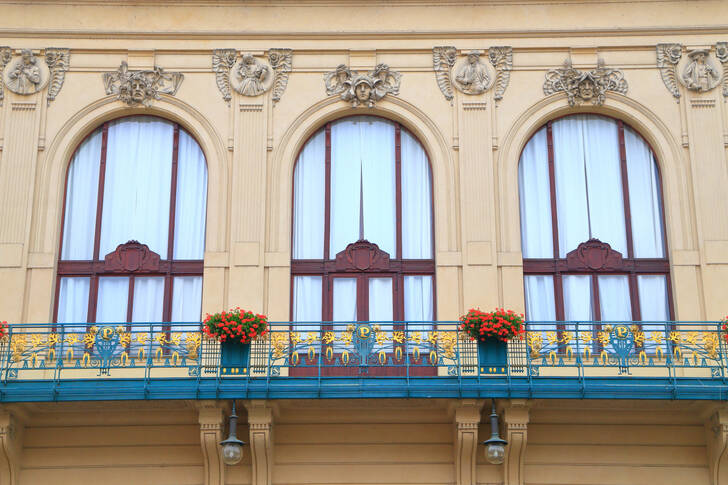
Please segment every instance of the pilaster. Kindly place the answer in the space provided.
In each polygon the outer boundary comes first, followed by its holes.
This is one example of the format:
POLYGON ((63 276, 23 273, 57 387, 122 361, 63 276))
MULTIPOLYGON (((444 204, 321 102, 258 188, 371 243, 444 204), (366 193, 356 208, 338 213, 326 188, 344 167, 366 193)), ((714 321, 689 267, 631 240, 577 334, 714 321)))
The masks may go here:
POLYGON ((718 409, 709 416, 705 422, 706 436, 706 444, 711 481, 711 485, 728 485, 728 409, 718 409))
POLYGON ((526 400, 511 400, 504 409, 503 416, 505 433, 508 444, 506 448, 506 452, 504 465, 504 485, 524 485, 524 469, 525 453, 527 441, 527 428, 530 416, 529 415, 530 402, 526 400))
POLYGON ((245 405, 248 411, 248 420, 250 432, 250 443, 252 466, 252 470, 251 485, 271 485, 273 461, 273 422, 276 409, 274 403, 258 400, 245 402, 245 405))
POLYGON ((225 415, 223 405, 216 401, 198 401, 196 404, 198 408, 198 419, 200 426, 200 441, 203 459, 204 477, 204 485, 224 485, 225 481, 225 466, 222 460, 222 453, 219 443, 222 439, 225 425, 225 415))
POLYGON ((20 465, 23 442, 23 435, 24 427, 23 422, 18 415, 6 410, 0 410, 0 455, 0 484, 17 485, 19 480, 20 465))
POLYGON ((454 438, 456 485, 476 485, 476 454, 478 446, 478 430, 483 402, 482 400, 466 400, 459 401, 454 410, 455 436, 454 438))

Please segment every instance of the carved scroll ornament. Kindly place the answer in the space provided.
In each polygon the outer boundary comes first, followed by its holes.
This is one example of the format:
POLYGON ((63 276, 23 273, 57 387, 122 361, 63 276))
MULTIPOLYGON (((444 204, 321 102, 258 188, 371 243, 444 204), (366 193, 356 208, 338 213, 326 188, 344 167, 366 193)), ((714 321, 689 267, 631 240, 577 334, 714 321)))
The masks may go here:
POLYGON ((716 56, 721 64, 723 69, 722 86, 722 93, 724 97, 728 97, 728 42, 717 42, 716 45, 716 56))
POLYGON ((48 48, 45 52, 45 60, 50 72, 50 78, 47 96, 46 95, 48 104, 56 98, 60 91, 65 80, 65 73, 69 70, 70 62, 70 50, 61 48, 48 48))
POLYGON ((572 67, 571 61, 567 60, 562 68, 549 70, 546 75, 546 80, 543 86, 544 94, 549 95, 559 92, 564 92, 567 97, 570 107, 590 102, 594 105, 602 105, 606 98, 606 92, 610 91, 622 94, 626 94, 628 87, 622 71, 604 67, 603 62, 600 58, 597 68, 587 72, 583 72, 572 67))
POLYGON ((117 71, 104 73, 103 80, 107 95, 116 95, 119 100, 130 106, 142 105, 148 108, 154 100, 159 100, 161 94, 175 95, 184 78, 183 74, 179 72, 167 72, 163 69, 155 66, 152 70, 129 71, 127 62, 123 61, 117 71))
MULTIPOLYGON (((5 46, 0 48, 0 75, 1 75, 5 67, 9 62, 11 58, 12 52, 10 47, 5 46)), ((4 84, 0 78, 0 106, 4 98, 4 84)))
POLYGON ((379 64, 371 71, 364 73, 352 71, 345 65, 341 64, 335 70, 325 74, 324 78, 327 95, 339 95, 342 100, 351 102, 354 107, 361 105, 372 107, 387 94, 398 95, 401 79, 401 73, 391 70, 387 64, 379 64))
POLYGON ((658 44, 656 48, 658 68, 663 82, 672 95, 678 100, 681 96, 679 91, 676 68, 682 56, 682 45, 675 43, 668 44, 658 44))
POLYGON ((481 53, 477 51, 471 51, 458 61, 457 56, 457 49, 452 46, 438 46, 433 48, 433 67, 438 85, 447 100, 451 100, 453 96, 453 87, 467 95, 480 95, 495 86, 494 99, 501 100, 509 82, 512 65, 512 48, 507 46, 491 47, 488 52, 490 62, 495 70, 494 80, 487 66, 481 59, 481 53))
POLYGON ((225 101, 231 101, 231 89, 245 96, 252 97, 261 95, 272 89, 272 100, 275 102, 279 101, 287 85, 289 74, 292 68, 292 50, 280 48, 268 50, 267 60, 262 60, 249 53, 242 54, 239 59, 239 53, 234 49, 214 49, 212 58, 213 70, 216 75, 216 83, 225 101))

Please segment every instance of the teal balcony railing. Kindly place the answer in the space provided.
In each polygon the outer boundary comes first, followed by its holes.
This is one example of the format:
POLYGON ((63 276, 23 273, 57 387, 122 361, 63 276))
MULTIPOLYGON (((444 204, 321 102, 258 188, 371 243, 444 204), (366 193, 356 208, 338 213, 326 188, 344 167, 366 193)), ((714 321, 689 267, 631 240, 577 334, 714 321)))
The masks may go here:
POLYGON ((236 397, 244 398, 349 397, 563 397, 728 399, 728 351, 720 322, 528 322, 524 339, 508 342, 507 364, 501 373, 487 374, 478 364, 477 345, 458 329, 458 322, 326 322, 299 324, 272 321, 268 336, 252 344, 249 365, 240 373, 227 375, 221 371, 220 343, 204 338, 199 323, 175 323, 71 325, 28 324, 11 326, 6 338, 0 341, 0 401, 195 398, 236 397))

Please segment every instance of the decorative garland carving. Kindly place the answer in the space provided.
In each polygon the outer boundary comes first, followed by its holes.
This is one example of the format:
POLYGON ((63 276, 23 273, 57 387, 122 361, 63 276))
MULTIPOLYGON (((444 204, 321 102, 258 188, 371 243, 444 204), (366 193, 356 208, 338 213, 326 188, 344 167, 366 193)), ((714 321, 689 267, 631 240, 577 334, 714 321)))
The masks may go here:
POLYGON ((498 46, 489 48, 489 58, 496 71, 494 99, 497 100, 501 100, 510 80, 510 74, 513 64, 513 58, 512 47, 508 46, 498 46))
POLYGON ((50 80, 47 95, 47 103, 50 104, 56 97, 62 88, 65 78, 65 73, 69 70, 70 62, 70 50, 62 48, 47 48, 45 52, 45 59, 50 71, 50 80))
POLYGON ((437 84, 445 97, 448 101, 452 100, 454 95, 451 82, 450 75, 451 70, 455 63, 457 54, 456 48, 452 46, 437 46, 433 48, 433 68, 435 72, 437 84))
POLYGON ((715 48, 716 46, 716 56, 721 64, 723 69, 722 86, 722 93, 724 97, 728 97, 728 42, 717 42, 715 48))
MULTIPOLYGON (((5 67, 9 62, 11 58, 11 52, 12 54, 11 48, 3 45, 0 49, 0 75, 1 75, 5 67)), ((0 107, 4 98, 4 88, 2 80, 0 80, 0 107)))
POLYGON ((216 76, 216 83, 226 102, 231 101, 231 91, 229 73, 235 63, 237 55, 235 49, 216 49, 213 51, 212 62, 213 70, 216 76))
POLYGON ((621 70, 604 67, 603 60, 599 59, 597 68, 586 73, 573 68, 570 60, 567 60, 562 68, 549 70, 546 75, 546 80, 543 86, 544 94, 549 95, 559 92, 565 92, 570 106, 580 105, 585 102, 590 102, 594 105, 602 105, 605 100, 607 91, 626 94, 628 87, 624 74, 621 70))
POLYGON ((329 96, 339 94, 342 100, 350 101, 354 107, 364 104, 368 107, 373 107, 376 102, 388 94, 398 96, 401 79, 401 73, 389 69, 388 64, 379 64, 371 71, 364 74, 351 70, 346 65, 341 64, 335 70, 325 74, 324 78, 326 91, 329 96))
POLYGON ((458 61, 456 48, 451 46, 438 46, 433 48, 433 66, 436 76, 437 83, 447 100, 451 100, 453 96, 453 87, 468 95, 480 95, 495 85, 494 100, 501 100, 509 82, 513 61, 512 48, 508 46, 501 46, 491 47, 488 51, 488 57, 495 71, 494 82, 485 63, 480 60, 480 51, 474 51, 467 53, 466 57, 458 61))
POLYGON ((682 54, 682 45, 677 43, 665 43, 656 45, 657 64, 662 79, 669 92, 679 101, 680 95, 677 78, 677 65, 681 58, 682 54))
POLYGON ((175 95, 184 78, 183 74, 179 72, 166 72, 161 68, 156 66, 151 70, 129 71, 127 62, 123 61, 117 71, 104 73, 103 78, 105 89, 107 95, 117 95, 118 99, 130 106, 142 105, 146 107, 150 106, 153 100, 160 100, 160 94, 175 95))
POLYGON ((272 99, 274 103, 279 101, 288 84, 288 76, 292 68, 292 49, 284 48, 275 48, 268 51, 267 60, 261 60, 248 53, 241 54, 234 49, 217 49, 213 51, 212 64, 216 77, 216 83, 226 102, 230 102, 232 89, 244 96, 252 97, 258 96, 272 89, 272 99))

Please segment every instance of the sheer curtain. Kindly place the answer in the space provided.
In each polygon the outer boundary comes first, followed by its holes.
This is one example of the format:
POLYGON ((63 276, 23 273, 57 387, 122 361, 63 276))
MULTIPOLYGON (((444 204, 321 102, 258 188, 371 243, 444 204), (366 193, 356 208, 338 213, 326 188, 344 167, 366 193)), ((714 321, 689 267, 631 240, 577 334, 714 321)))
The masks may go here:
POLYGON ((88 312, 90 281, 90 277, 64 277, 60 279, 59 298, 57 314, 57 323, 62 324, 66 324, 65 332, 85 332, 88 312), (81 324, 79 325, 67 325, 69 324, 81 324))
POLYGON ((334 330, 338 333, 343 332, 346 328, 348 323, 355 322, 358 320, 357 316, 357 282, 356 278, 333 278, 333 295, 332 316, 333 322, 341 322, 334 325, 334 330))
POLYGON ((565 321, 589 322, 593 320, 592 299, 591 276, 581 275, 564 275, 562 279, 564 298, 565 321))
MULTIPOLYGON (((526 310, 526 318, 528 322, 552 322, 556 320, 555 307, 555 300, 553 276, 549 275, 526 275, 524 278, 526 310)), ((543 323, 537 323, 533 325, 529 324, 529 329, 547 331, 555 330, 555 325, 543 323)))
POLYGON ((102 132, 100 129, 83 142, 76 152, 68 168, 68 172, 61 260, 93 260, 94 239, 98 189, 99 168, 101 155, 102 141, 102 132))
POLYGON ((598 279, 601 321, 632 321, 631 304, 628 279, 627 275, 599 275, 598 279))
POLYGON ((322 276, 295 276, 293 282, 293 319, 299 331, 318 331, 319 324, 322 320, 322 276), (314 322, 314 325, 306 325, 307 322, 314 322))
POLYGON ((307 142, 300 154, 297 162, 294 177, 294 198, 293 247, 293 259, 323 259, 325 206, 325 132, 323 129, 307 142))
POLYGON ((199 260, 204 258, 206 209, 207 193, 207 168, 204 155, 199 144, 181 129, 179 135, 175 220, 174 251, 174 259, 189 260, 199 260))
POLYGON ((406 131, 402 130, 400 139, 401 143, 401 180, 402 202, 402 258, 407 259, 431 259, 433 254, 432 239, 431 180, 429 162, 426 154, 419 142, 406 131))
POLYGON ((553 258, 552 216, 551 212, 550 179, 548 163, 547 131, 544 127, 536 133, 523 150, 519 165, 519 186, 522 248, 524 258, 553 258))
MULTIPOLYGON (((637 278, 639 298, 641 317, 643 321, 652 322, 666 322, 670 321, 670 315, 668 302, 667 283, 665 275, 638 275, 637 278)), ((664 334, 666 329, 664 323, 654 324, 648 324, 641 326, 646 335, 656 334, 664 334)), ((646 350, 656 348, 656 343, 646 338, 644 344, 646 350)))
POLYGON ((134 291, 132 315, 132 322, 149 323, 157 323, 163 321, 164 283, 164 277, 136 277, 134 280, 134 291))
POLYGON ((147 245, 163 259, 167 259, 171 174, 174 127, 172 123, 152 118, 139 117, 110 123, 108 136, 100 247, 101 257, 115 250, 116 246, 133 239, 147 245))
MULTIPOLYGON (((171 307, 171 322, 199 322, 201 318, 201 309, 203 280, 201 276, 173 277, 173 287, 171 307)), ((177 327, 178 331, 181 329, 186 329, 186 327, 177 327)))
POLYGON ((376 322, 391 322, 393 319, 393 297, 392 278, 387 277, 383 278, 369 278, 369 321, 376 322))
POLYGON ((101 323, 118 323, 127 321, 127 310, 129 281, 129 277, 100 277, 98 280, 98 296, 96 314, 96 322, 101 323))
POLYGON ((404 276, 404 317, 408 330, 413 331, 427 331, 432 330, 434 324, 426 322, 432 322, 434 318, 433 311, 433 293, 432 276, 426 275, 418 276, 404 276))
POLYGON ((663 258, 664 254, 661 199, 660 194, 660 183, 658 169, 652 153, 645 141, 630 128, 625 127, 624 131, 631 217, 634 258, 663 258))
POLYGON ((396 183, 394 157, 394 124, 373 118, 356 117, 338 121, 333 124, 331 130, 331 190, 330 255, 332 259, 349 244, 359 239, 360 222, 363 226, 364 238, 376 244, 391 255, 395 255, 396 222, 395 205, 396 183), (359 203, 363 200, 363 210, 359 203), (363 211, 363 221, 360 216, 363 211))

